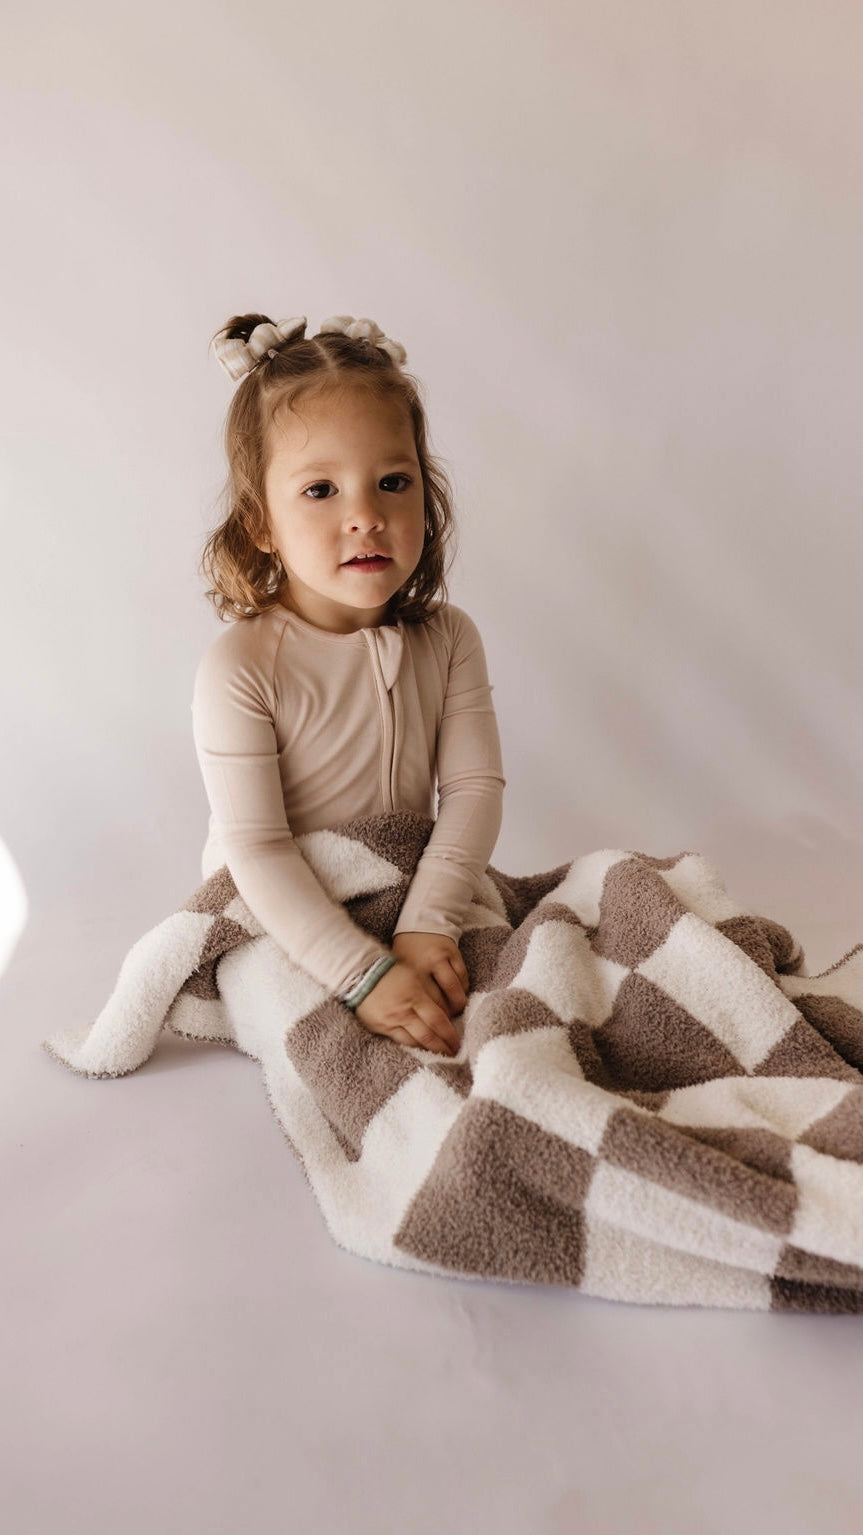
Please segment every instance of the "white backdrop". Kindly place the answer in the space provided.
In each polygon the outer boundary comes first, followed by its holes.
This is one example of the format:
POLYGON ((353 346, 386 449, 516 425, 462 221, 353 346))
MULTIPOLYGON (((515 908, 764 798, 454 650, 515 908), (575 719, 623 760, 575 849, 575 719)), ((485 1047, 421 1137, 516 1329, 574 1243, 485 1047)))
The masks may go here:
POLYGON ((704 850, 752 900, 779 899, 778 916, 847 922, 849 939, 863 930, 863 723, 859 594, 863 566, 860 271, 863 264, 859 8, 729 0, 703 5, 437 3, 427 8, 366 4, 120 7, 89 2, 16 21, 4 88, 5 165, 4 622, 2 824, 33 899, 99 917, 123 879, 139 921, 197 883, 207 810, 191 740, 189 701, 195 661, 218 627, 195 568, 223 473, 219 436, 232 385, 206 352, 210 333, 233 312, 369 314, 402 343, 425 386, 433 438, 455 481, 460 532, 449 595, 475 617, 485 640, 507 771, 504 824, 492 861, 516 872, 547 867, 594 846, 704 850), (778 859, 788 873, 778 887, 763 878, 778 859))
POLYGON ((235 312, 369 315, 403 345, 426 390, 433 442, 455 481, 459 532, 449 596, 475 618, 485 642, 507 773, 503 827, 491 861, 506 872, 536 872, 601 846, 711 855, 739 901, 790 925, 814 970, 863 939, 863 709, 861 705, 863 125, 863 10, 855 0, 459 0, 173 1, 49 0, 5 14, 2 84, 2 599, 0 831, 25 880, 31 919, 0 987, 0 1202, 4 1206, 2 1482, 15 1535, 223 1535, 286 1527, 302 1531, 582 1535, 793 1535, 860 1528, 860 1348, 858 1319, 629 1308, 544 1289, 407 1277, 338 1252, 267 1106, 253 1061, 168 1037, 142 1070, 111 1084, 73 1078, 38 1048, 46 1034, 94 1020, 129 946, 198 885, 208 810, 194 752, 190 711, 194 667, 219 627, 196 568, 225 472, 219 441, 232 384, 207 352, 210 335, 235 312))

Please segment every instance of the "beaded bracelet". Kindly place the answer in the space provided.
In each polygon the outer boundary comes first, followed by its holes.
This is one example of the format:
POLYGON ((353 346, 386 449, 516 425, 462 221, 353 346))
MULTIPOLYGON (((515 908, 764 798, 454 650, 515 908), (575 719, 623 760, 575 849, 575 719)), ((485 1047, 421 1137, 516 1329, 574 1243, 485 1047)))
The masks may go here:
POLYGON ((339 1000, 351 1010, 355 1010, 358 1005, 369 993, 380 979, 397 961, 398 956, 391 954, 385 954, 375 961, 348 992, 340 995, 339 1000))

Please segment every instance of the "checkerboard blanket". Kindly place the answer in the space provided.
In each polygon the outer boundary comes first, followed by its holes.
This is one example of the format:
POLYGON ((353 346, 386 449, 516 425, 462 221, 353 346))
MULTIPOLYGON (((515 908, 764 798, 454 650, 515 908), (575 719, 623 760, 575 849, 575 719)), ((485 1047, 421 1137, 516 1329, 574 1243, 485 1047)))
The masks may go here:
MULTIPOLYGON (((109 1001, 89 1028, 56 1033, 43 1044, 60 1062, 89 1077, 120 1076, 147 1061, 164 1026, 189 1039, 224 1042, 259 1060, 271 1106, 311 1185, 333 1240, 352 1254, 399 1267, 457 1277, 570 1286, 590 1296, 639 1303, 838 1313, 863 1310, 863 942, 819 976, 806 976, 802 947, 779 922, 746 912, 730 898, 715 866, 695 851, 663 858, 604 848, 535 875, 513 876, 487 866, 468 913, 459 945, 471 979, 460 1053, 451 1059, 374 1034, 263 931, 223 867, 128 951, 109 1001)), ((323 886, 363 928, 389 944, 408 884, 434 823, 412 812, 390 812, 311 832, 296 839, 323 886)))

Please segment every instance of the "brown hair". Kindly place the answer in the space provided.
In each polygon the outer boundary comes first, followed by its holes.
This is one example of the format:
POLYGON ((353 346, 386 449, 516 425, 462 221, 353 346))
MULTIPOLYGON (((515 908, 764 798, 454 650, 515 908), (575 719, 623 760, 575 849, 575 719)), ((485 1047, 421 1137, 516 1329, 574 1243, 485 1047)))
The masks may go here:
MULTIPOLYGON (((198 569, 214 583, 206 592, 221 620, 252 617, 274 606, 285 577, 277 554, 264 553, 256 544, 270 538, 263 480, 267 465, 267 425, 283 407, 291 408, 298 397, 332 384, 366 387, 379 399, 401 400, 411 419, 424 490, 425 536, 423 551, 416 569, 389 602, 391 617, 422 622, 448 601, 444 569, 445 550, 455 530, 451 484, 442 463, 431 451, 420 382, 369 340, 352 338, 335 331, 308 337, 297 336, 280 345, 272 357, 267 353, 238 384, 226 414, 223 437, 229 472, 218 501, 225 517, 207 539, 198 569)), ((270 322, 264 314, 235 315, 218 334, 247 339, 258 324, 270 322)))

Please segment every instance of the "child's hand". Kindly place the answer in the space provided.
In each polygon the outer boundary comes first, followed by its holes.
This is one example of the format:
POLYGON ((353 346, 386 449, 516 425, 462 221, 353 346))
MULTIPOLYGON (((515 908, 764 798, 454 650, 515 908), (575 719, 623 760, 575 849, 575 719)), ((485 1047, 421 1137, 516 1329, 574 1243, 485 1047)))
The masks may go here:
POLYGON ((444 1054, 457 1054, 461 1046, 461 1039, 446 1012, 430 994, 427 983, 403 957, 384 973, 364 999, 355 1008, 355 1017, 369 1032, 387 1035, 398 1043, 416 1046, 444 1054))
POLYGON ((419 932, 400 932, 394 936, 391 946, 393 952, 412 966, 434 1000, 443 1005, 451 1017, 462 1013, 466 1004, 469 985, 469 976, 457 943, 447 935, 419 932))

